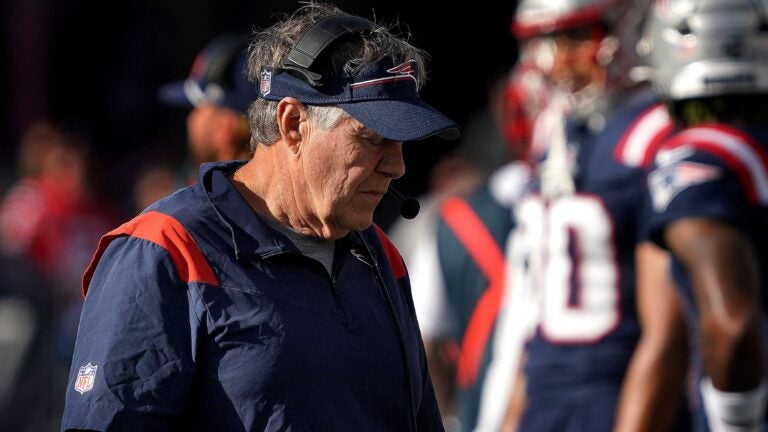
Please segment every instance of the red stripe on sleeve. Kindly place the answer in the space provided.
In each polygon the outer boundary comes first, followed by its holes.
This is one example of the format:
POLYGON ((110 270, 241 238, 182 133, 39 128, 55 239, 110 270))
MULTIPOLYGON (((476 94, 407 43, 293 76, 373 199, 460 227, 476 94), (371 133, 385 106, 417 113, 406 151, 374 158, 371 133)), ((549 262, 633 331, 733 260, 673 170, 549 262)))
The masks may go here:
POLYGON ((86 293, 97 264, 110 242, 116 238, 124 236, 131 236, 152 242, 162 247, 168 252, 181 280, 185 282, 200 282, 218 286, 219 284, 207 260, 203 255, 195 241, 182 225, 175 219, 160 212, 152 211, 140 215, 103 236, 100 240, 96 251, 83 276, 83 296, 86 293))
POLYGON ((687 145, 691 146, 700 151, 707 152, 717 157, 724 162, 726 166, 736 174, 750 202, 755 205, 760 202, 760 196, 754 175, 747 164, 731 150, 717 142, 717 136, 713 136, 711 142, 698 137, 693 139, 690 135, 691 132, 705 131, 710 128, 731 136, 741 142, 758 155, 761 167, 768 168, 768 156, 759 144, 746 134, 738 130, 722 125, 704 125, 684 131, 676 135, 665 144, 664 148, 674 148, 687 145))
POLYGON ((614 158, 625 164, 632 166, 649 167, 656 153, 664 141, 663 140, 674 130, 674 123, 666 115, 666 108, 660 104, 656 104, 646 110, 638 116, 620 138, 619 143, 614 151, 614 158), (656 128, 652 135, 648 136, 644 143, 643 155, 641 161, 633 160, 627 153, 628 151, 627 147, 631 139, 635 136, 641 125, 648 127, 656 128), (666 120, 646 125, 644 124, 650 115, 656 114, 659 109, 664 111, 666 120))

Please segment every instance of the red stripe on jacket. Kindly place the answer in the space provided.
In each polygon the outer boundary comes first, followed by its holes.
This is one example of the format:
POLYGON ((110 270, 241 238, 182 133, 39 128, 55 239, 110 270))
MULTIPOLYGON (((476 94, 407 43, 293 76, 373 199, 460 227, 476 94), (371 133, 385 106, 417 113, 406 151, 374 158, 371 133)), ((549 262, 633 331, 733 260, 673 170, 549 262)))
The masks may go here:
POLYGON ((170 256, 180 279, 185 282, 200 282, 218 286, 218 281, 212 269, 195 241, 180 222, 168 215, 155 211, 151 211, 140 215, 103 236, 100 240, 96 251, 83 276, 82 285, 83 295, 85 295, 94 273, 98 262, 109 244, 118 237, 129 236, 149 241, 158 245, 166 250, 170 256))
POLYGON ((381 229, 376 225, 374 225, 377 233, 387 257, 389 263, 395 275, 396 280, 406 276, 406 268, 402 257, 396 247, 381 229))

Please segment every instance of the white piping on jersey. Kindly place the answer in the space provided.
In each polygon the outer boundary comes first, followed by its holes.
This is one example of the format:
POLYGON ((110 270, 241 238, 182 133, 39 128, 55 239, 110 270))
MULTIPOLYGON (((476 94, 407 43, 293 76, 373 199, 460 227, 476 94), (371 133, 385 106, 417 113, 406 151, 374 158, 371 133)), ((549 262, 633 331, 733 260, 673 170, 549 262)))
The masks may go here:
POLYGON ((512 208, 525 194, 530 183, 531 171, 530 167, 526 163, 519 161, 513 161, 501 167, 492 173, 489 179, 489 190, 491 195, 495 201, 507 207, 512 208))
POLYGON ((619 156, 619 160, 624 164, 631 167, 640 167, 642 166, 649 148, 660 132, 671 125, 671 120, 668 114, 666 107, 662 105, 658 106, 647 112, 639 119, 624 138, 623 148, 619 156))
POLYGON ((541 194, 548 198, 554 198, 558 196, 570 194, 576 190, 573 178, 575 161, 569 159, 569 154, 565 129, 566 125, 566 113, 569 108, 567 96, 563 95, 556 95, 550 103, 550 108, 546 113, 546 120, 550 126, 549 133, 549 144, 546 157, 538 166, 539 174, 541 181, 541 194))
POLYGON ((748 143, 739 137, 729 133, 714 128, 704 127, 699 127, 686 130, 680 133, 684 143, 692 143, 694 147, 697 142, 703 144, 712 145, 726 152, 740 163, 748 172, 757 193, 757 199, 762 204, 768 204, 768 168, 766 164, 768 161, 764 161, 759 153, 748 143))

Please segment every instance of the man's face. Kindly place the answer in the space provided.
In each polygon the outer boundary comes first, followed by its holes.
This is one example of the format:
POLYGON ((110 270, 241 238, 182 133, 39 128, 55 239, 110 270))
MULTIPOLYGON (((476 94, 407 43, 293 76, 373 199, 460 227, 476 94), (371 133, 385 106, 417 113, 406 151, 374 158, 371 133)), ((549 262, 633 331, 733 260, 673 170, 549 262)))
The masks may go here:
POLYGON ((218 119, 222 115, 221 109, 211 105, 201 105, 193 109, 189 114, 187 118, 187 129, 189 150, 196 164, 199 164, 216 160, 216 149, 215 136, 218 119))
POLYGON ((317 219, 329 233, 329 238, 340 238, 352 230, 363 230, 372 224, 374 211, 388 188, 391 180, 402 176, 405 171, 402 150, 402 142, 388 140, 374 133, 352 118, 344 118, 331 130, 322 130, 309 122, 303 123, 301 152, 293 179, 293 188, 297 191, 298 207, 311 219, 317 219))
POLYGON ((600 83, 604 78, 604 68, 597 63, 597 55, 603 36, 602 30, 595 26, 586 26, 551 35, 551 45, 554 50, 551 76, 558 86, 570 92, 576 92, 583 89, 592 84, 600 83))

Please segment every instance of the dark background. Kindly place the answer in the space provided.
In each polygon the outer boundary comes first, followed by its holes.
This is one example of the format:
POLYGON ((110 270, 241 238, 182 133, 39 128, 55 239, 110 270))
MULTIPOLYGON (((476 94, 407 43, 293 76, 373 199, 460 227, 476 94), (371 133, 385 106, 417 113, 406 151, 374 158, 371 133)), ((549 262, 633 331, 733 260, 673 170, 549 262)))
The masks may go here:
MULTIPOLYGON (((32 122, 44 118, 89 135, 96 164, 95 190, 129 217, 131 191, 137 170, 148 160, 171 159, 185 151, 185 111, 160 105, 155 98, 159 85, 186 77, 196 53, 212 38, 228 30, 246 30, 269 26, 279 14, 292 12, 300 3, 295 1, 219 0, 140 0, 130 1, 76 0, 1 0, 0 5, 1 36, 0 98, 0 192, 14 179, 13 160, 20 133, 32 122)), ((446 2, 372 1, 334 1, 346 11, 385 22, 399 21, 411 29, 411 43, 428 51, 432 56, 428 83, 422 97, 462 125, 483 107, 493 78, 505 73, 515 60, 516 46, 508 30, 515 2, 487 7, 477 2, 453 7, 446 2)), ((405 193, 415 195, 425 191, 428 173, 435 161, 458 144, 434 139, 405 145, 407 175, 397 183, 405 193)))

